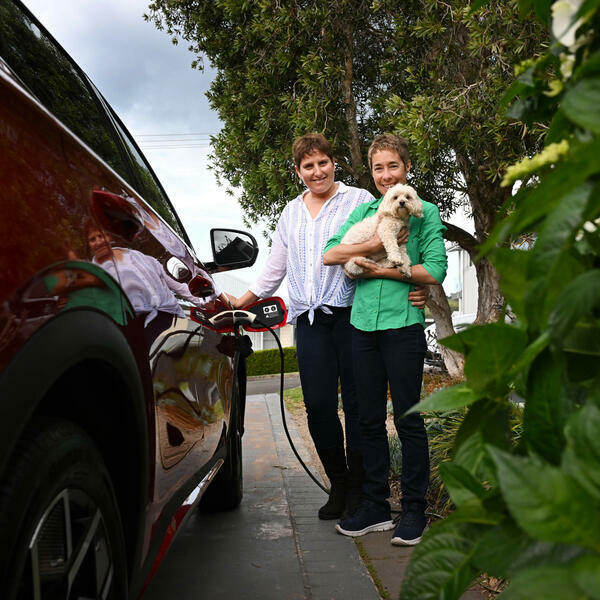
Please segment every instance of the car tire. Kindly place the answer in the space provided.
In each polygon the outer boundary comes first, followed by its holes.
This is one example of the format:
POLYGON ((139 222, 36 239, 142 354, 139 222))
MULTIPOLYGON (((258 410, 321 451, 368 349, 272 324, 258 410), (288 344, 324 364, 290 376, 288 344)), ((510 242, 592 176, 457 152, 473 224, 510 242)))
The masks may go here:
POLYGON ((242 439, 243 428, 239 415, 239 401, 235 405, 235 419, 232 419, 232 425, 227 440, 227 458, 201 499, 199 507, 204 511, 214 512, 232 510, 240 505, 243 495, 242 439))
POLYGON ((23 600, 27 598, 101 598, 120 600, 127 597, 127 563, 120 515, 109 475, 101 456, 89 436, 77 426, 67 421, 51 419, 36 419, 26 431, 13 454, 0 495, 0 567, 4 584, 3 597, 12 600, 23 600))

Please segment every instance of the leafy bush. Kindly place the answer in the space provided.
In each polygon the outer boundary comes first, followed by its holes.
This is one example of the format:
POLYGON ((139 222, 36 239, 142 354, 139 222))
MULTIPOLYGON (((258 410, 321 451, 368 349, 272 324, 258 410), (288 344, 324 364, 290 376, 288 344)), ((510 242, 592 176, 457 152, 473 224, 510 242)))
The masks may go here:
POLYGON ((457 509, 449 518, 434 524, 414 551, 401 592, 401 599, 459 598, 479 573, 510 579, 502 600, 554 598, 599 599, 600 593, 600 228, 600 1, 596 0, 573 0, 558 2, 551 8, 550 0, 519 0, 525 19, 533 6, 541 21, 552 21, 553 42, 545 54, 517 66, 518 79, 505 96, 506 104, 513 101, 509 114, 527 124, 548 122, 545 150, 508 170, 504 182, 510 186, 518 177, 523 183, 482 250, 500 273, 503 294, 516 318, 515 324, 495 323, 473 327, 443 341, 447 347, 464 353, 466 382, 438 392, 422 401, 415 410, 444 411, 466 408, 466 415, 453 440, 452 460, 440 465, 440 475, 457 509), (516 447, 510 442, 510 395, 514 390, 525 399, 522 434, 516 447), (535 244, 527 250, 514 249, 519 238, 534 232, 535 244))
MULTIPOLYGON (((281 368, 279 348, 262 350, 253 352, 247 359, 247 376, 275 374, 279 373, 281 368)), ((298 372, 298 365, 295 346, 283 348, 284 356, 284 372, 298 372)))

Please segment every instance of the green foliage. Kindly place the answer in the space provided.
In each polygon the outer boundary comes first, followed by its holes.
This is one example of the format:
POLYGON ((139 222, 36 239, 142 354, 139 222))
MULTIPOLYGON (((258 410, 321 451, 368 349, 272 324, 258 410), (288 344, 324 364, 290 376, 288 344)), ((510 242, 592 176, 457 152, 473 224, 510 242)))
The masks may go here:
MULTIPOLYGON (((500 186, 500 174, 507 165, 536 150, 541 132, 535 120, 525 127, 498 109, 505 89, 516 80, 512 65, 521 57, 538 53, 548 37, 539 22, 518 19, 515 0, 508 2, 497 0, 474 15, 461 0, 321 0, 310 2, 237 1, 152 0, 146 18, 178 39, 186 39, 196 57, 194 65, 201 68, 206 58, 217 73, 207 96, 225 126, 212 140, 211 165, 220 180, 239 190, 239 200, 249 224, 260 222, 273 230, 283 206, 301 190, 290 156, 293 138, 311 131, 322 131, 333 143, 339 181, 376 191, 366 168, 366 150, 375 134, 391 130, 408 138, 413 157, 410 179, 423 199, 436 203, 446 218, 463 204, 474 217, 475 235, 455 226, 448 227, 447 238, 460 244, 475 260, 477 245, 485 241, 495 221, 496 210, 510 198, 510 191, 500 186)), ((496 274, 485 258, 476 266, 480 292, 479 321, 496 321, 500 304, 496 274)))
MULTIPOLYGON (((483 250, 499 272, 503 292, 517 318, 517 323, 477 326, 445 340, 445 344, 464 353, 466 383, 431 396, 421 403, 421 409, 446 411, 451 405, 467 412, 453 440, 452 461, 443 464, 439 472, 457 508, 447 521, 433 525, 413 555, 400 598, 458 598, 480 572, 510 581, 501 598, 599 599, 600 593, 600 341, 600 218, 598 95, 600 88, 600 2, 588 2, 573 43, 559 31, 544 55, 517 65, 518 80, 505 95, 511 112, 527 123, 548 123, 547 145, 558 142, 567 151, 524 163, 514 172, 531 179, 503 208, 505 215, 491 234, 483 250), (515 390, 525 399, 522 432, 517 444, 511 443, 509 399, 515 390), (534 231, 535 243, 528 251, 508 249, 509 242, 534 231)), ((527 20, 533 4, 536 14, 551 21, 550 0, 520 0, 520 10, 527 20)))
MULTIPOLYGON (((247 375, 251 376, 277 374, 280 373, 281 365, 280 353, 278 348, 262 350, 253 352, 247 359, 247 375)), ((283 348, 284 358, 284 372, 298 372, 298 365, 295 346, 283 348)))

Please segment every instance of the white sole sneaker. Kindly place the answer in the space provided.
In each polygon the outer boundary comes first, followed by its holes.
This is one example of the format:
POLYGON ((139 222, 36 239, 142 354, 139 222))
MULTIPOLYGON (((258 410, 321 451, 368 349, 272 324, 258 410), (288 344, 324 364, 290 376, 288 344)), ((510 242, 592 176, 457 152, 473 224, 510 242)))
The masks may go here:
POLYGON ((371 532, 384 531, 392 530, 395 526, 392 520, 391 520, 373 524, 368 526, 360 530, 347 530, 341 527, 339 523, 335 526, 337 531, 342 534, 347 536, 354 537, 358 537, 366 534, 371 532))
POLYGON ((391 544, 397 546, 413 546, 418 544, 422 539, 423 534, 427 531, 428 527, 426 527, 423 532, 421 536, 417 538, 406 540, 400 537, 393 537, 391 540, 391 544))

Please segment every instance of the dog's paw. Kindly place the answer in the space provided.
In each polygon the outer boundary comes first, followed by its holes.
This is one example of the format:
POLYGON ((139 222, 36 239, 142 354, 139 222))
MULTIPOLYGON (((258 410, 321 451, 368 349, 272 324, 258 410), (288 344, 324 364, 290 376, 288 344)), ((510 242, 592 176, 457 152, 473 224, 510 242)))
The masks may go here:
POLYGON ((351 260, 343 265, 342 269, 345 274, 351 278, 353 278, 363 273, 364 269, 355 263, 355 262, 351 260))
POLYGON ((402 263, 395 266, 399 270, 403 277, 408 278, 412 277, 411 276, 411 268, 410 263, 402 263))

